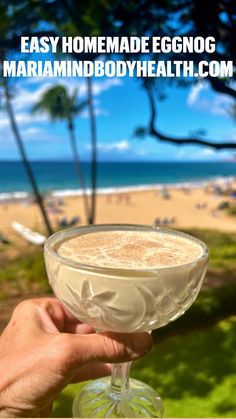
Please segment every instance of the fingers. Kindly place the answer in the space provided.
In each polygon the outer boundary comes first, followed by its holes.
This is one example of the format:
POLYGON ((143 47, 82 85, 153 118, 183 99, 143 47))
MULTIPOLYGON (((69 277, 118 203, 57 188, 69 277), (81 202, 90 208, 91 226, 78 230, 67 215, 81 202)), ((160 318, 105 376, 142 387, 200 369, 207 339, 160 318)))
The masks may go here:
POLYGON ((63 331, 64 327, 64 312, 62 306, 59 301, 54 298, 40 298, 36 299, 31 299, 23 301, 17 305, 14 311, 12 316, 12 320, 22 326, 22 322, 23 320, 26 327, 27 331, 33 330, 37 333, 44 330, 54 332, 63 331))
MULTIPOLYGON (((45 298, 43 299, 31 300, 21 303, 15 311, 14 318, 14 323, 19 325, 22 332, 22 320, 25 326, 22 334, 23 339, 35 336, 39 337, 41 333, 53 332, 48 334, 50 342, 50 353, 52 353, 58 368, 62 371, 72 373, 85 364, 95 362, 115 363, 128 361, 136 359, 140 357, 150 350, 152 343, 151 337, 147 332, 130 334, 120 333, 104 333, 98 334, 92 333, 92 329, 88 326, 81 324, 70 315, 65 312, 60 302, 53 298, 45 298), (69 332, 65 333, 54 333, 65 329, 69 332), (91 334, 76 334, 72 332, 81 333, 89 333, 91 334)), ((45 335, 44 340, 48 337, 45 335)))
POLYGON ((37 299, 31 300, 31 301, 44 310, 45 310, 50 317, 57 329, 61 332, 65 332, 74 333, 77 326, 77 325, 81 323, 65 309, 61 302, 55 298, 39 298, 41 299, 37 299))
POLYGON ((41 307, 47 312, 54 324, 60 332, 71 333, 79 333, 86 334, 95 332, 94 328, 88 325, 82 323, 66 310, 60 302, 60 301, 55 298, 44 298, 35 300, 37 304, 41 307))
POLYGON ((71 383, 75 383, 92 379, 95 379, 110 375, 111 373, 111 364, 99 363, 94 362, 86 365, 82 367, 74 373, 71 383))
POLYGON ((83 334, 88 334, 95 333, 95 329, 92 327, 86 324, 80 323, 78 321, 73 324, 71 323, 67 324, 66 322, 65 326, 65 330, 64 331, 68 333, 83 334))
POLYGON ((16 308, 13 314, 18 320, 24 317, 24 323, 27 318, 28 322, 32 323, 35 328, 43 330, 47 332, 51 332, 82 333, 93 333, 96 331, 90 326, 86 325, 82 323, 73 316, 66 310, 64 308, 60 301, 55 298, 49 297, 44 297, 46 298, 41 298, 26 300, 19 304, 16 308))
POLYGON ((72 335, 64 334, 65 339, 63 345, 64 345, 62 353, 63 358, 62 363, 66 363, 69 369, 77 368, 81 365, 93 362, 101 362, 114 363, 130 361, 139 358, 151 349, 152 343, 151 336, 145 332, 140 333, 128 334, 122 333, 118 334, 112 333, 95 334, 85 335, 72 335))

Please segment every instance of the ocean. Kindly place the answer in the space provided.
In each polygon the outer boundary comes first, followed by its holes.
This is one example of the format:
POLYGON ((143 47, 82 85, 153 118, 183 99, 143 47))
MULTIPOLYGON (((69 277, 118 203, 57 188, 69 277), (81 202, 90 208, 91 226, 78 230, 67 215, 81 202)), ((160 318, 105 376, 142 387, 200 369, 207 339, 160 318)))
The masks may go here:
MULTIPOLYGON (((191 162, 186 163, 166 162, 107 162, 99 162, 97 173, 97 186, 100 191, 107 191, 146 188, 153 186, 159 187, 164 184, 197 183, 213 179, 222 178, 228 178, 236 176, 236 162, 191 162)), ((40 161, 31 163, 37 182, 42 193, 57 191, 57 195, 68 195, 78 193, 79 185, 75 170, 72 162, 67 161, 61 162, 40 161)), ((31 191, 30 187, 21 162, 3 161, 0 164, 0 199, 14 197, 23 197, 28 195, 31 191)), ((86 182, 88 189, 91 169, 89 163, 82 163, 82 168, 86 182)))

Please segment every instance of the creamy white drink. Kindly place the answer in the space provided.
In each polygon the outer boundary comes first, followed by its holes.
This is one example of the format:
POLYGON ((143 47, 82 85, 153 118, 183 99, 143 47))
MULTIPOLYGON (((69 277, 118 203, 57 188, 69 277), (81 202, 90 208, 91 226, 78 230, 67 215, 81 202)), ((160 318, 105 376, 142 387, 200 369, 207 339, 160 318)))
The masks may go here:
MULTIPOLYGON (((208 252, 204 243, 190 236, 177 231, 157 228, 141 225, 118 225, 107 224, 103 225, 84 226, 60 231, 48 238, 45 244, 45 259, 49 280, 56 296, 75 317, 99 330, 121 332, 150 331, 166 324, 182 315, 197 297, 205 275, 208 259, 208 252)), ((160 396, 147 384, 128 378, 130 363, 113 364, 111 380, 104 378, 90 382, 81 389, 73 404, 73 415, 77 418, 113 417, 134 418, 152 417, 159 418, 163 416, 163 407, 160 396)))
POLYGON ((201 243, 187 235, 156 229, 119 231, 118 228, 111 231, 98 231, 76 235, 67 238, 56 244, 55 249, 55 258, 48 261, 47 266, 51 285, 55 293, 68 309, 80 320, 90 324, 98 329, 129 332, 154 329, 161 326, 178 317, 190 306, 200 290, 206 267, 206 257, 201 243))
POLYGON ((202 254, 202 249, 197 243, 183 237, 175 236, 172 234, 142 231, 106 231, 81 235, 67 240, 61 244, 58 249, 58 254, 64 257, 82 264, 90 265, 100 267, 123 269, 151 269, 176 266, 185 264, 194 260, 202 254))

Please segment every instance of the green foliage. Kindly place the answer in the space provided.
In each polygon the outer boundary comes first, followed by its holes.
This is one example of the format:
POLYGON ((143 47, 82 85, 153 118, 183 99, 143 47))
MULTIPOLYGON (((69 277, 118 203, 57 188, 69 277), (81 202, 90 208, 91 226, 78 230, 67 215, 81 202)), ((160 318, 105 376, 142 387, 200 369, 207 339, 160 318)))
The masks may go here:
POLYGON ((192 329, 202 328, 207 325, 215 323, 219 319, 236 314, 236 307, 235 303, 236 299, 236 234, 226 233, 204 230, 188 230, 187 232, 204 241, 208 246, 210 254, 210 258, 209 267, 205 282, 205 285, 194 303, 184 315, 174 322, 155 332, 154 333, 154 338, 157 334, 158 338, 173 334, 181 333, 185 333, 192 329))
POLYGON ((170 337, 161 343, 156 345, 154 351, 145 359, 140 361, 134 371, 136 376, 140 379, 149 382, 151 386, 158 390, 165 403, 166 417, 219 417, 234 416, 236 412, 236 394, 235 385, 236 381, 235 377, 236 357, 235 349, 236 339, 236 316, 229 319, 219 322, 213 327, 191 332, 187 335, 170 337))
POLYGON ((52 120, 64 120, 69 121, 73 119, 76 115, 82 111, 87 104, 87 100, 80 103, 78 101, 78 90, 75 88, 71 96, 64 85, 55 85, 57 86, 50 87, 42 96, 39 102, 32 109, 33 113, 38 112, 44 112, 48 114, 52 120))
POLYGON ((147 134, 148 133, 146 128, 144 127, 137 127, 134 131, 134 137, 136 137, 140 139, 143 139, 147 134))
POLYGON ((210 253, 210 258, 209 269, 212 270, 216 269, 220 272, 236 274, 236 234, 228 233, 223 233, 218 231, 200 230, 189 230, 185 231, 199 238, 204 241, 207 245, 209 249, 210 253))
MULTIPOLYGON (((236 417, 236 380, 235 376, 236 360, 236 317, 232 317, 217 323, 214 327, 210 327, 184 335, 173 336, 156 343, 151 353, 134 363, 131 375, 149 384, 158 392, 163 400, 165 409, 165 417, 236 417)), ((69 385, 62 393, 60 397, 55 403, 52 417, 71 417, 71 407, 73 399, 82 385, 69 385)))
POLYGON ((236 214, 236 205, 231 205, 228 209, 228 214, 231 215, 235 216, 236 214))
MULTIPOLYGON (((211 231, 193 230, 188 232, 205 241, 210 250, 210 273, 218 274, 225 276, 225 281, 221 287, 210 287, 202 291, 193 305, 184 315, 174 322, 153 332, 154 344, 154 349, 149 355, 134 364, 132 371, 132 376, 146 382, 158 391, 164 402, 165 408, 165 417, 236 417, 236 381, 235 377, 236 359, 235 347, 236 343, 236 283, 227 284, 228 272, 235 272, 236 262, 236 234, 231 234, 211 231)), ((53 417, 60 417, 71 416, 71 405, 75 396, 82 384, 67 386, 55 404, 53 417)))
MULTIPOLYGON (((132 372, 133 376, 148 383, 158 391, 163 399, 165 406, 165 417, 236 417, 236 381, 235 377, 236 359, 235 347, 236 343, 236 287, 235 274, 236 260, 235 256, 236 248, 236 234, 197 230, 187 231, 205 241, 210 250, 210 264, 208 278, 208 286, 200 292, 199 296, 192 306, 184 315, 174 322, 153 332, 154 348, 152 352, 140 361, 135 363, 132 372), (221 277, 221 286, 215 286, 210 280, 221 277)), ((36 289, 40 292, 47 292, 49 288, 44 266, 42 249, 38 249, 9 263, 5 262, 0 270, 1 292, 5 297, 13 291, 21 295, 36 289)), ((56 402, 53 417, 70 417, 72 401, 82 384, 67 386, 56 402)))
POLYGON ((236 307, 235 303, 236 299, 236 283, 228 285, 210 288, 206 290, 202 290, 196 300, 187 312, 181 317, 174 322, 169 324, 164 327, 153 332, 154 339, 166 338, 166 336, 189 333, 189 330, 205 328, 205 327, 215 323, 220 319, 225 318, 232 315, 236 315, 236 307))
POLYGON ((48 284, 48 282, 44 262, 42 250, 38 250, 23 256, 4 264, 0 269, 0 281, 1 287, 0 298, 5 298, 12 295, 30 294, 32 292, 50 292, 51 290, 48 284))

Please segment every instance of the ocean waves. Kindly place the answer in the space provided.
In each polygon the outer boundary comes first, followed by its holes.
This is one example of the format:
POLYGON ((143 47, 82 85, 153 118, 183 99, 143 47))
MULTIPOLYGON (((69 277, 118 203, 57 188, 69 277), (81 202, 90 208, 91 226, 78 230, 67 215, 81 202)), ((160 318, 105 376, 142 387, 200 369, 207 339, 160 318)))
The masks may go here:
MULTIPOLYGON (((226 177, 221 177, 213 178, 209 180, 188 182, 168 183, 149 184, 137 185, 124 186, 116 187, 105 187, 97 188, 97 194, 102 195, 116 194, 146 191, 151 190, 155 191, 159 191, 163 189, 180 189, 185 188, 191 189, 203 187, 207 187, 208 185, 213 183, 220 184, 230 184, 235 178, 231 176, 226 177)), ((0 203, 25 201, 32 200, 33 195, 31 193, 24 191, 17 191, 15 192, 6 192, 0 193, 0 203)), ((45 199, 56 198, 61 198, 81 196, 83 195, 83 191, 80 189, 74 189, 56 189, 49 192, 43 194, 45 199)), ((89 195, 93 191, 87 187, 86 192, 89 195)))

